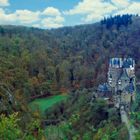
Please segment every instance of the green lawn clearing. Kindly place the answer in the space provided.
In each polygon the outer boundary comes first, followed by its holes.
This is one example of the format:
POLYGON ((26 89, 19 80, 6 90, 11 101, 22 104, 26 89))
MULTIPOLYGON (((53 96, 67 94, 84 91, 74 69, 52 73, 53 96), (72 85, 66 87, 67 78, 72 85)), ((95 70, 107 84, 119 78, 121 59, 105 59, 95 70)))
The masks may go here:
POLYGON ((51 107, 55 104, 60 102, 66 99, 68 97, 65 95, 55 95, 57 96, 47 97, 49 98, 36 99, 30 103, 30 106, 33 111, 38 109, 41 113, 42 114, 44 114, 45 110, 51 107))

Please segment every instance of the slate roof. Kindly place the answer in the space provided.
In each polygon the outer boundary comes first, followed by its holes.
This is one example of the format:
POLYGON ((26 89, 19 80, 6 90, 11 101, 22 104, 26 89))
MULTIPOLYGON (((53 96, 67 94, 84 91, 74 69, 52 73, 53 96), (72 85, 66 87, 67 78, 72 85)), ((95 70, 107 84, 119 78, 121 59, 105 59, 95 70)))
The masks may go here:
POLYGON ((98 87, 98 91, 101 92, 106 92, 110 91, 109 85, 106 83, 102 84, 101 83, 98 87))
POLYGON ((123 69, 122 73, 119 78, 118 80, 121 79, 130 79, 125 69, 123 69))
POLYGON ((126 91, 132 94, 135 90, 134 84, 132 82, 125 88, 125 92, 126 91))
POLYGON ((125 59, 123 62, 123 68, 130 68, 130 66, 134 66, 134 62, 132 58, 127 58, 129 59, 125 59))

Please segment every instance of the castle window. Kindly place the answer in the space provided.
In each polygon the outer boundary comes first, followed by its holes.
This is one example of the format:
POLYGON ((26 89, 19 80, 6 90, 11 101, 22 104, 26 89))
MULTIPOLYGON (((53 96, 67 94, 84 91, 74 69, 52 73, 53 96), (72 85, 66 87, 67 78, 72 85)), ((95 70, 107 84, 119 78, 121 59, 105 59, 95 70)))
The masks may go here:
POLYGON ((120 86, 122 82, 121 81, 120 79, 118 82, 118 83, 120 86))
POLYGON ((108 79, 109 83, 112 83, 112 78, 110 78, 108 79))
POLYGON ((134 82, 133 81, 132 77, 131 79, 130 77, 130 83, 134 82))
POLYGON ((109 78, 109 82, 108 80, 109 84, 112 84, 112 78, 109 78))

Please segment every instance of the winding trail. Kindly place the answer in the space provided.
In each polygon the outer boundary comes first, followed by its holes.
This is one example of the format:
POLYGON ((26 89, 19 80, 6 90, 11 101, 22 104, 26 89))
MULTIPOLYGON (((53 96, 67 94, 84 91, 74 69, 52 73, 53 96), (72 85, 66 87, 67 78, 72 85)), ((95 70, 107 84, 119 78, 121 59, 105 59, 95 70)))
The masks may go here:
POLYGON ((129 132, 129 140, 135 140, 135 137, 136 129, 134 128, 135 127, 131 125, 129 119, 125 110, 121 110, 120 112, 121 116, 121 119, 123 123, 125 123, 126 126, 129 132))

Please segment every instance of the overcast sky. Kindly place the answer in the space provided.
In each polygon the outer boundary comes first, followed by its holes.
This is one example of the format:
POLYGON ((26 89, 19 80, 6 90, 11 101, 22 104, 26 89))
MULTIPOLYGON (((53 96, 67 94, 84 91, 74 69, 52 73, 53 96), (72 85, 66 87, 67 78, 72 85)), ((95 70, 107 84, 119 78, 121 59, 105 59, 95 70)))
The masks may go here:
POLYGON ((82 24, 92 23, 96 22, 105 17, 112 15, 131 13, 132 14, 140 14, 140 0, 0 0, 0 24, 9 25, 20 25, 36 27, 43 28, 55 28, 65 26, 77 25, 82 24))

